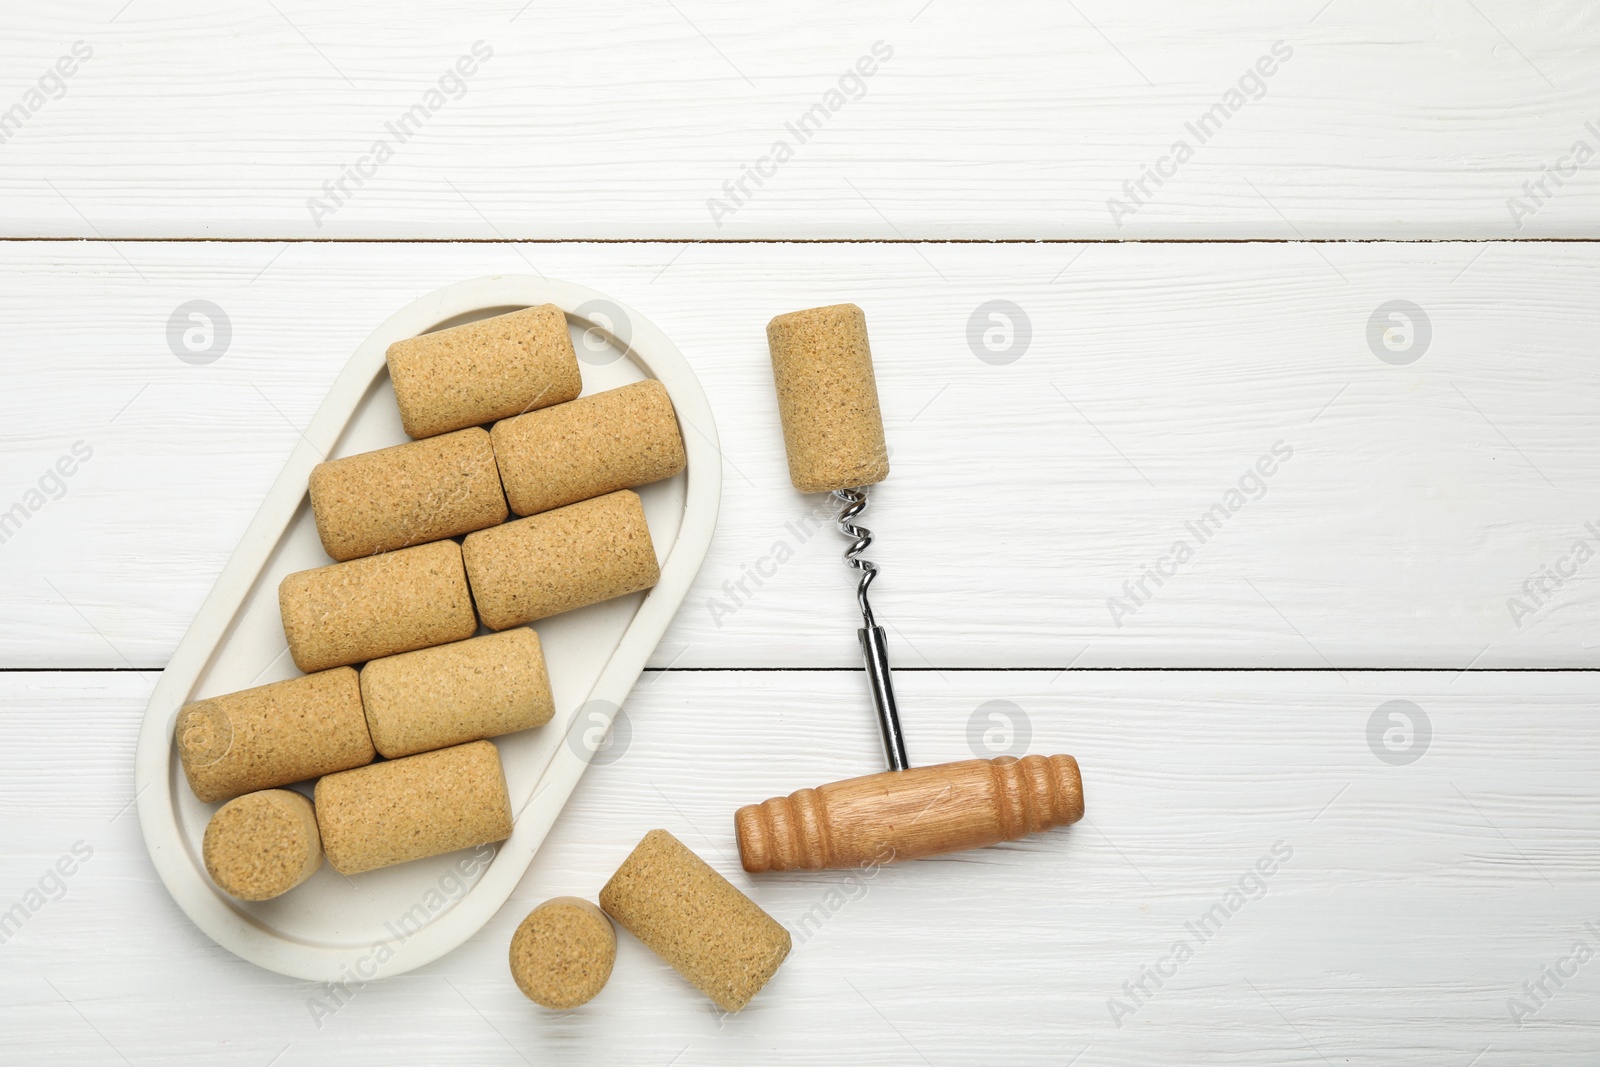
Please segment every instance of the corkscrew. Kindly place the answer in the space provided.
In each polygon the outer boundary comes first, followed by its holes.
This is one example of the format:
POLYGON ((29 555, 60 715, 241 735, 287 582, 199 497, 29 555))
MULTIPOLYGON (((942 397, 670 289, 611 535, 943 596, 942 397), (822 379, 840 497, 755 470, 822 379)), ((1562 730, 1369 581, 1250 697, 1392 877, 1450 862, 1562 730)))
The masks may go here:
POLYGON ((868 595, 879 568, 862 554, 874 543, 871 531, 855 522, 867 506, 867 487, 888 477, 887 453, 864 317, 858 306, 843 304, 778 316, 767 328, 791 478, 801 492, 830 492, 841 507, 836 526, 850 542, 843 555, 847 565, 861 572, 855 593, 863 624, 858 632, 870 691, 878 718, 888 770, 744 806, 734 816, 742 864, 749 871, 854 867, 917 858, 988 845, 1078 821, 1084 813, 1081 780, 1076 761, 1069 755, 1010 757, 972 760, 913 769, 909 766, 892 682, 885 629, 876 620, 868 595))

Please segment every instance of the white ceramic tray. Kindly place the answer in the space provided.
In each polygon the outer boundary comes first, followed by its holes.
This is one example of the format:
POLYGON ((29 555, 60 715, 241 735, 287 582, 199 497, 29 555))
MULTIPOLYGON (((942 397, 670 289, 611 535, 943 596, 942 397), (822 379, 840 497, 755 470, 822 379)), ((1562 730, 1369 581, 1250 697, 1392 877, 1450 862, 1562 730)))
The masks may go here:
POLYGON ((513 891, 683 599, 709 548, 720 499, 721 461, 710 407, 696 377, 670 339, 634 310, 584 287, 537 277, 496 276, 456 284, 418 299, 386 321, 359 347, 336 381, 164 671, 144 715, 136 758, 136 792, 142 831, 154 864, 177 903, 215 942, 251 962, 282 974, 320 981, 368 981, 422 966, 461 944, 488 921, 513 891), (384 360, 387 347, 396 340, 544 302, 565 309, 580 359, 585 395, 653 376, 664 384, 674 402, 687 454, 687 472, 639 490, 662 570, 653 590, 545 619, 535 626, 544 645, 556 704, 556 717, 541 728, 497 739, 515 812, 515 833, 504 843, 344 878, 325 864, 310 880, 274 901, 237 902, 214 888, 201 861, 202 835, 215 806, 198 802, 185 782, 173 740, 174 717, 184 703, 294 676, 275 597, 284 574, 331 562, 320 546, 307 499, 307 476, 318 461, 405 442, 384 360))

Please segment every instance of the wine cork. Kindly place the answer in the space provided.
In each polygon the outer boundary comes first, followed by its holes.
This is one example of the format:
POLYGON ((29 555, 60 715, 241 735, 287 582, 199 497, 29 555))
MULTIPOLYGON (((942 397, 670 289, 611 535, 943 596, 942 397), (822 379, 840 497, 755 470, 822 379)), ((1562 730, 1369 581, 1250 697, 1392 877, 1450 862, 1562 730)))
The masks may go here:
POLYGON ((380 763, 323 777, 315 787, 315 806, 323 847, 331 866, 348 875, 503 840, 512 833, 512 817, 507 787, 497 750, 490 741, 475 742, 380 763))
POLYGON ((424 438, 501 419, 576 398, 582 389, 579 367, 563 310, 550 303, 400 341, 388 347, 387 360, 403 427, 413 438, 424 438))
POLYGON ((312 802, 293 790, 272 789, 239 796, 221 807, 213 816, 205 831, 202 848, 204 865, 216 885, 231 896, 248 901, 263 901, 277 897, 305 881, 321 866, 323 855, 312 802))
POLYGON ((465 576, 459 544, 446 540, 291 574, 282 579, 279 590, 280 610, 291 654, 299 669, 308 673, 464 639, 476 633, 477 624, 465 576))
POLYGON ((652 378, 502 421, 493 426, 493 451, 512 511, 526 516, 622 489, 630 489, 674 476, 684 469, 686 456, 673 406, 664 385, 652 378))
POLYGON ((552 719, 555 708, 539 637, 532 629, 521 628, 371 661, 360 672, 361 695, 374 746, 385 757, 391 759, 540 726, 552 719))
POLYGON ((462 547, 473 595, 485 626, 498 631, 583 606, 652 587, 659 578, 659 567, 638 494, 624 490, 469 534, 462 547))
POLYGON ((578 897, 567 896, 550 899, 534 909, 517 928, 511 943, 509 958, 511 972, 519 988, 531 1000, 549 1009, 566 1010, 585 1004, 602 990, 611 975, 616 955, 616 934, 610 919, 596 906, 578 897))
POLYGON ((184 705, 176 718, 175 735, 180 761, 191 789, 201 801, 210 803, 372 763, 374 751, 362 707, 357 673, 342 667, 184 705))
POLYGON ((508 512, 487 430, 473 428, 318 464, 309 477, 309 492, 318 534, 328 555, 339 562, 455 536, 504 522, 508 512))
POLYGON ((887 449, 864 313, 854 304, 842 304, 779 315, 768 323, 767 334, 791 478, 801 492, 827 492, 882 482, 889 473, 887 449))
POLYGON ((600 892, 600 904, 604 911, 660 956, 726 1012, 739 1012, 767 982, 791 950, 791 937, 787 930, 668 832, 660 829, 649 832, 600 892))

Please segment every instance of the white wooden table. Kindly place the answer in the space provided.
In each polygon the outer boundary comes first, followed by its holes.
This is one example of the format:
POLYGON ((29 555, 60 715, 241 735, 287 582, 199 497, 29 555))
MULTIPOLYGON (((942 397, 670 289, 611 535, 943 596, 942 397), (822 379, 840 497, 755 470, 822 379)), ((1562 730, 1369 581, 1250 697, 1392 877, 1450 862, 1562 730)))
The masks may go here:
POLYGON ((179 5, 161 0, 10 6, 0 17, 0 463, 0 812, 0 1059, 7 1063, 1080 1063, 1591 1064, 1600 1045, 1600 674, 1600 362, 1600 7, 1577 0, 1074 2, 716 3, 711 1, 179 5), (343 360, 376 323, 422 291, 493 272, 542 273, 606 290, 652 317, 690 356, 716 408, 726 455, 723 521, 698 584, 628 706, 629 747, 586 777, 509 906, 468 945, 420 972, 338 994, 241 963, 194 929, 155 879, 131 811, 133 740, 152 684, 343 360), (1020 745, 1079 756, 1090 813, 1078 827, 1002 847, 858 875, 744 876, 729 819, 738 804, 878 768, 837 537, 791 533, 812 506, 787 484, 762 331, 773 313, 849 299, 868 311, 895 469, 870 511, 913 761, 935 763, 1020 745), (533 904, 559 893, 592 894, 641 834, 665 825, 795 931, 795 953, 748 1011, 728 1020, 627 936, 610 986, 583 1010, 549 1014, 524 1001, 505 971, 510 932, 533 904), (192 299, 220 307, 230 334, 213 359, 180 359, 168 318, 192 299))

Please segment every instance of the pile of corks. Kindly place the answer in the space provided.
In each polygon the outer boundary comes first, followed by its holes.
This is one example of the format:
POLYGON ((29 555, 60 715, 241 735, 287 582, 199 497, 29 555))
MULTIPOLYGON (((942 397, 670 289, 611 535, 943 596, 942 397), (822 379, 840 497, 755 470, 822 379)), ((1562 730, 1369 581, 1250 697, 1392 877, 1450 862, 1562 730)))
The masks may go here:
MULTIPOLYGON (((218 888, 243 901, 269 900, 306 881, 323 859, 344 876, 507 839, 514 817, 498 752, 490 738, 543 725, 555 714, 546 665, 533 621, 655 586, 660 572, 637 488, 682 472, 686 456, 672 403, 660 382, 649 380, 586 396, 563 310, 545 304, 392 344, 386 360, 408 443, 318 464, 308 482, 318 535, 333 564, 288 575, 278 589, 283 628, 300 677, 185 705, 175 721, 176 745, 188 783, 201 802, 222 802, 204 833, 203 862, 218 888), (316 779, 314 798, 280 787, 316 779)), ((787 931, 667 832, 652 831, 599 894, 604 912, 577 898, 558 898, 536 908, 519 928, 511 946, 512 975, 531 1000, 560 1009, 584 1003, 606 983, 616 951, 609 913, 727 1011, 737 1011, 762 987, 790 950, 787 931)))

